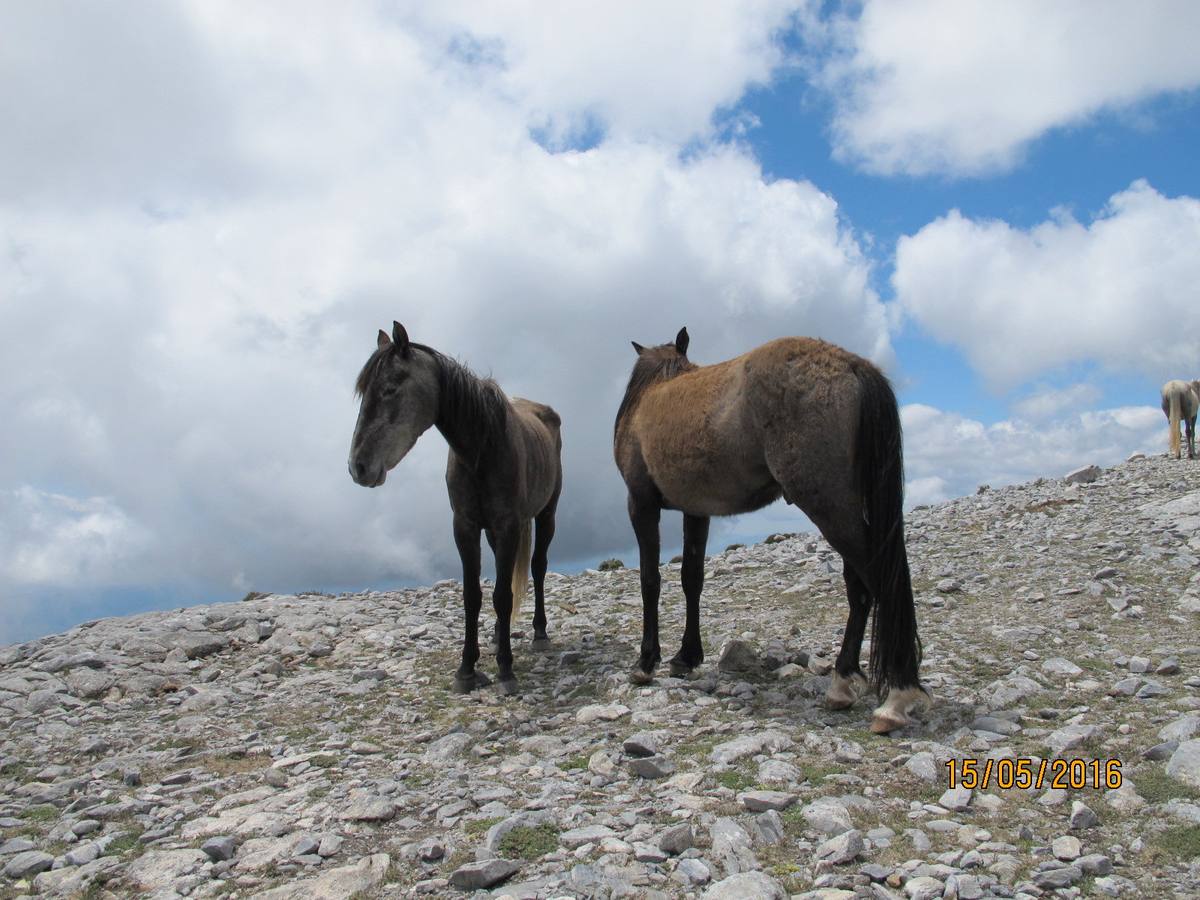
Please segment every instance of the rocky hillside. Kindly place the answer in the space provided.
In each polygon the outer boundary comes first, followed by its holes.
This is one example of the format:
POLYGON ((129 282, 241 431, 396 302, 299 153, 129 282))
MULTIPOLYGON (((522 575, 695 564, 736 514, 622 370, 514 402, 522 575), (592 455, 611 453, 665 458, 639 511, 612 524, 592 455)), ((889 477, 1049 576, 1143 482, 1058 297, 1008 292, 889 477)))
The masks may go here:
MULTIPOLYGON (((1137 458, 1077 485, 1058 478, 979 494, 911 513, 908 530, 926 658, 922 674, 937 701, 924 720, 887 738, 869 733, 869 702, 833 713, 821 705, 846 612, 838 558, 810 534, 784 538, 711 556, 703 604, 703 631, 710 658, 694 680, 661 679, 647 688, 627 683, 641 629, 637 572, 626 569, 549 578, 552 652, 536 655, 516 641, 520 695, 504 699, 490 687, 464 698, 449 691, 462 635, 458 584, 395 593, 280 596, 95 622, 0 653, 0 896, 366 897, 459 896, 480 892, 517 897, 1173 897, 1200 893, 1200 535, 1200 462, 1137 458), (998 788, 993 781, 1023 758, 1030 781, 1049 758, 1102 761, 1097 769, 1076 767, 1079 789, 1039 786, 998 788), (949 788, 949 774, 981 774, 991 760, 987 789, 949 788)), ((672 654, 683 629, 678 565, 664 571, 664 651, 672 654)))

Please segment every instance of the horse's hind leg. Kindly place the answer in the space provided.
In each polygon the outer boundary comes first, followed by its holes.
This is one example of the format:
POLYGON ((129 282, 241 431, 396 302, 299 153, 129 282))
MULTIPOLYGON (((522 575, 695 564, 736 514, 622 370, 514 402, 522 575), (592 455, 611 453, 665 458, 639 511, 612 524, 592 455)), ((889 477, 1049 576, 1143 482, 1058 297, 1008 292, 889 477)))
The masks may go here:
POLYGON ((496 655, 499 688, 503 694, 514 694, 518 688, 513 669, 513 658, 510 639, 510 630, 513 601, 512 574, 516 563, 517 549, 520 537, 520 524, 514 520, 495 529, 493 545, 495 551, 496 581, 493 594, 493 605, 496 615, 496 655))
POLYGON ((708 517, 695 516, 684 514, 683 519, 683 530, 684 538, 681 580, 686 602, 686 617, 684 634, 680 651, 670 662, 671 675, 687 675, 704 660, 699 623, 699 605, 704 579, 704 561, 710 521, 708 517))
POLYGON ((1188 447, 1188 459, 1195 459, 1196 455, 1195 444, 1195 428, 1196 416, 1185 419, 1186 438, 1188 447))
POLYGON ((845 629, 842 646, 836 661, 833 676, 826 698, 829 709, 842 709, 851 706, 858 698, 866 686, 866 678, 860 667, 861 648, 870 611, 871 599, 866 586, 851 566, 844 561, 843 572, 850 612, 845 629))
POLYGON ((481 552, 480 547, 480 528, 455 515, 454 524, 454 537, 463 567, 463 594, 465 621, 465 632, 461 664, 454 677, 454 689, 462 694, 488 683, 485 677, 475 671, 475 665, 479 656, 478 633, 478 622, 482 601, 480 581, 481 552))
POLYGON ((637 502, 631 493, 628 503, 629 513, 639 547, 640 578, 643 603, 643 631, 639 661, 630 678, 634 684, 648 684, 652 679, 654 670, 661 658, 658 629, 658 606, 661 584, 659 568, 660 537, 659 533, 660 509, 657 505, 637 502))
POLYGON ((535 541, 531 561, 531 565, 535 597, 535 609, 533 621, 534 633, 531 646, 533 650, 543 651, 552 648, 547 633, 547 619, 545 611, 544 590, 544 582, 548 564, 548 548, 553 538, 555 530, 555 510, 552 503, 535 518, 535 541))

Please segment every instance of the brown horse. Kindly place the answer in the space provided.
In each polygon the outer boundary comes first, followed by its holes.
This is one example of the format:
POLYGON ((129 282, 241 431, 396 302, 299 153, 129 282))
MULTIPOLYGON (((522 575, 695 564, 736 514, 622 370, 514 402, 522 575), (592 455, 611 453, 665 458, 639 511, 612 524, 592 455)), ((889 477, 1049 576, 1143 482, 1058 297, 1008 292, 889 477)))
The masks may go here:
POLYGON ((1196 454, 1195 441, 1195 425, 1200 404, 1200 381, 1171 380, 1164 384, 1161 390, 1161 407, 1169 422, 1169 449, 1176 459, 1180 459, 1181 452, 1179 428, 1181 420, 1185 425, 1189 459, 1194 459, 1196 454))
POLYGON ((686 600, 686 622, 681 650, 671 661, 672 674, 685 675, 704 659, 699 630, 699 606, 710 517, 751 512, 781 497, 807 514, 842 557, 850 614, 826 702, 834 709, 852 706, 866 681, 858 662, 867 621, 874 608, 870 669, 876 690, 887 698, 873 713, 872 730, 881 734, 907 724, 910 709, 929 700, 917 677, 921 654, 903 529, 901 432, 896 400, 888 381, 872 363, 826 342, 805 338, 780 338, 729 361, 699 368, 687 359, 688 333, 683 328, 672 343, 646 349, 634 342, 638 357, 615 422, 614 455, 628 489, 628 509, 639 544, 644 633, 638 665, 631 677, 637 683, 648 683, 660 658, 658 629, 660 510, 677 509, 683 512, 682 585, 686 600))
POLYGON ((518 398, 509 400, 494 381, 477 377, 466 368, 426 345, 411 342, 403 326, 395 321, 391 338, 380 330, 376 349, 357 377, 356 390, 362 399, 348 464, 354 482, 369 487, 378 487, 428 428, 435 425, 449 444, 446 479, 453 516, 453 531, 463 570, 463 595, 466 625, 462 660, 453 682, 462 693, 489 682, 474 668, 479 656, 478 621, 482 601, 480 536, 483 531, 495 556, 496 579, 493 597, 499 688, 508 695, 516 691, 509 627, 525 592, 531 563, 535 594, 533 649, 549 649, 543 596, 548 547, 554 535, 556 507, 562 487, 560 418, 549 406, 518 398), (531 540, 531 522, 536 522, 536 537, 531 540))

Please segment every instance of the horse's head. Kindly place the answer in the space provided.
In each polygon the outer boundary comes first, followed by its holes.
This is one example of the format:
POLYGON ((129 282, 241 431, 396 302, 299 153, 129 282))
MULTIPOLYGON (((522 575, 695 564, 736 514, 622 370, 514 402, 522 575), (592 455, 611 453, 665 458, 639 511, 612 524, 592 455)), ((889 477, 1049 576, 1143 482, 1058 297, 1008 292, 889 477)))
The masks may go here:
POLYGON ((618 410, 614 431, 620 430, 622 420, 632 409, 641 395, 650 385, 666 380, 695 367, 686 356, 689 340, 686 327, 680 329, 673 343, 669 343, 647 348, 635 341, 631 342, 638 355, 624 397, 618 410))
POLYGON ((630 342, 639 356, 638 365, 647 364, 655 368, 687 368, 688 359, 686 355, 689 342, 689 337, 686 327, 681 328, 673 342, 647 348, 634 341, 630 342))
POLYGON ((403 326, 395 321, 392 336, 381 330, 378 335, 377 348, 360 372, 356 384, 356 392, 362 400, 353 437, 348 466, 351 477, 360 485, 374 487, 383 484, 388 471, 400 462, 419 438, 436 421, 439 399, 438 363, 432 353, 411 343, 403 326))

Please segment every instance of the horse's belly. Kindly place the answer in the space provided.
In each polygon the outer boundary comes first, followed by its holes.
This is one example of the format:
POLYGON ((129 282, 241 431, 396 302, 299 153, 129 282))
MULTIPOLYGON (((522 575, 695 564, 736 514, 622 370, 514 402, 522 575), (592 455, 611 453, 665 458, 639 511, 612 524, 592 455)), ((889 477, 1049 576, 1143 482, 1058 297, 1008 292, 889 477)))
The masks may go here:
POLYGON ((681 459, 660 460, 658 465, 650 458, 646 458, 647 467, 657 487, 669 507, 689 514, 703 516, 723 516, 741 514, 761 508, 779 497, 781 492, 765 465, 747 465, 746 461, 729 458, 707 459, 692 465, 681 465, 681 459))

